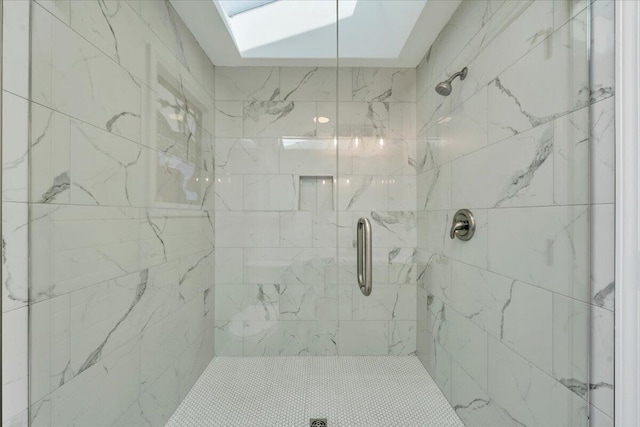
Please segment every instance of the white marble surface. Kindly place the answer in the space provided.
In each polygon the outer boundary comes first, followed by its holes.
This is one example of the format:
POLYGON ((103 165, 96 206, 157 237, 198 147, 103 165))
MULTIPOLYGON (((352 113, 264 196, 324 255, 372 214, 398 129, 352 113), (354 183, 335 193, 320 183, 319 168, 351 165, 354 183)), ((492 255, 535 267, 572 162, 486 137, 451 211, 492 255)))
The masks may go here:
MULTIPOLYGON (((31 289, 31 421, 33 425, 111 425, 131 408, 158 425, 165 422, 214 354, 215 294, 213 290, 215 246, 213 210, 216 197, 213 168, 214 67, 169 4, 146 2, 100 2, 31 2, 33 8, 31 186, 30 205, 31 289)), ((14 219, 4 226, 12 227, 8 246, 15 255, 20 251, 18 222, 14 219)), ((18 264, 9 271, 20 281, 18 264)))
POLYGON ((416 241, 416 129, 415 91, 416 73, 414 69, 270 67, 216 69, 216 156, 216 245, 229 251, 217 254, 216 300, 221 312, 216 322, 217 355, 342 354, 410 354, 415 351, 416 285, 414 256, 416 241), (371 219, 376 242, 375 293, 367 300, 351 290, 355 285, 355 225, 362 215, 371 219), (373 333, 361 342, 351 336, 361 323, 373 333))
MULTIPOLYGON (((466 425, 587 425, 589 408, 585 399, 588 369, 597 369, 606 378, 609 367, 603 338, 592 339, 594 351, 604 351, 603 356, 589 360, 587 338, 589 305, 596 299, 607 314, 612 308, 611 260, 599 246, 611 246, 611 205, 587 205, 612 203, 611 161, 613 136, 609 131, 611 119, 611 85, 606 57, 612 45, 607 0, 594 7, 594 19, 599 22, 600 57, 591 87, 588 80, 586 2, 477 2, 463 3, 417 68, 417 208, 418 249, 417 354, 434 377, 466 425), (449 239, 448 232, 455 210, 470 207, 479 222, 475 237, 468 243, 449 239), (466 65, 469 69, 468 79, 454 82, 451 96, 438 96, 432 87, 466 65), (597 101, 592 110, 592 129, 589 125, 589 101, 597 101)), ((606 425, 606 405, 610 402, 609 387, 600 385, 600 402, 590 410, 606 425)))

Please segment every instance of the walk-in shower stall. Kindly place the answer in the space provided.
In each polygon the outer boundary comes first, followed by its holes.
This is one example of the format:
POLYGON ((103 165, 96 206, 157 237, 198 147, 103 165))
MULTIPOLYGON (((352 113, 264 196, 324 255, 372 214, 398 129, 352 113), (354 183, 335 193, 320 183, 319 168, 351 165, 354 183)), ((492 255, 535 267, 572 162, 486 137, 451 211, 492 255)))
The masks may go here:
POLYGON ((12 370, 15 402, 10 425, 55 426, 487 426, 607 426, 613 415, 613 265, 613 0, 165 0, 27 0, 4 3, 26 50, 14 76, 19 88, 3 87, 4 115, 3 206, 4 315, 22 323, 29 368, 12 370))

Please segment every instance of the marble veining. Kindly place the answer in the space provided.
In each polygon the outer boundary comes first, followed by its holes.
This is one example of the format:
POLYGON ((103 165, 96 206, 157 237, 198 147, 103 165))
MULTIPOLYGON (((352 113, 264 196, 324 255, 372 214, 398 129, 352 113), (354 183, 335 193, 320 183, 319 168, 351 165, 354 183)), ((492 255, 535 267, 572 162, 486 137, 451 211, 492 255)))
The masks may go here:
POLYGON ((553 133, 550 127, 542 135, 539 140, 534 157, 526 170, 514 176, 504 194, 496 203, 493 207, 499 207, 502 203, 515 197, 529 186, 539 168, 544 164, 553 152, 553 133))
POLYGON ((70 178, 68 172, 64 172, 54 178, 53 185, 42 195, 42 199, 38 203, 49 203, 53 201, 59 194, 69 190, 70 186, 70 178))
POLYGON ((95 364, 100 359, 102 352, 110 337, 128 316, 143 296, 146 290, 148 281, 148 270, 144 270, 140 272, 140 282, 138 285, 133 301, 128 309, 108 333, 105 338, 97 348, 89 355, 85 361, 79 368, 77 373, 78 375, 95 364))

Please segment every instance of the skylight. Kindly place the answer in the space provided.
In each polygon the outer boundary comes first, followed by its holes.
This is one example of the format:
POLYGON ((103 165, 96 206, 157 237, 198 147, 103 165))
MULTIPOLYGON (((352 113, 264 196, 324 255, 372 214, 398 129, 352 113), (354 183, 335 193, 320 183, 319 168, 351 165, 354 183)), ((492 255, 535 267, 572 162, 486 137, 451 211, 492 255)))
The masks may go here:
POLYGON ((231 36, 241 58, 267 58, 290 59, 307 58, 332 59, 338 55, 337 25, 340 24, 340 40, 339 53, 342 58, 398 58, 427 0, 405 0, 383 1, 350 0, 213 0, 231 36))
POLYGON ((221 2, 226 13, 230 17, 262 6, 276 1, 278 0, 236 0, 232 1, 223 1, 221 2))

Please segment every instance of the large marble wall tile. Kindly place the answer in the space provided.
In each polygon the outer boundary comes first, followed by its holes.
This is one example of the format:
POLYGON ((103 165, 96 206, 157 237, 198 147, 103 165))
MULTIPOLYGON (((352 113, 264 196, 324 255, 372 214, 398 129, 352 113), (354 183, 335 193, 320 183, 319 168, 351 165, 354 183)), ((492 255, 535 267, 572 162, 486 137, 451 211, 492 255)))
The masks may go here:
MULTIPOLYGON (((451 274, 451 298, 447 300, 458 312, 495 337, 501 338, 504 332, 505 322, 505 312, 512 302, 512 290, 515 284, 513 280, 490 272, 480 268, 470 266, 463 263, 454 262, 451 274)), ((515 331, 518 325, 513 323, 510 327, 515 331)))
POLYGON ((228 285, 216 283, 215 315, 216 321, 224 320, 233 321, 267 321, 278 320, 280 313, 280 299, 281 285, 237 285, 239 284, 228 285))
MULTIPOLYGON (((293 210, 293 211, 280 213, 280 247, 312 247, 313 237, 313 226, 315 215, 310 212, 302 212, 293 210)), ((328 247, 335 246, 335 238, 329 241, 334 245, 325 245, 328 247)))
POLYGON ((232 211, 239 211, 243 210, 243 199, 244 177, 241 175, 217 175, 215 179, 215 210, 232 211))
POLYGON ((443 97, 435 94, 435 85, 428 90, 433 90, 433 93, 429 92, 418 99, 416 103, 416 135, 419 137, 425 137, 429 136, 429 130, 444 119, 451 110, 452 106, 450 97, 443 97))
POLYGON ((216 67, 216 99, 223 100, 246 100, 275 101, 281 99, 281 93, 279 85, 280 76, 278 68, 273 67, 216 67))
POLYGON ((614 203, 615 199, 615 132, 614 109, 614 97, 592 104, 590 109, 591 119, 590 173, 591 199, 591 204, 614 203))
POLYGON ((243 105, 242 101, 223 101, 215 100, 215 136, 219 138, 222 137, 243 137, 243 105))
POLYGON ((34 101, 111 132, 135 141, 140 141, 141 91, 140 82, 111 59, 65 25, 54 18, 45 16, 46 12, 35 6, 34 11, 34 26, 37 30, 33 42, 39 47, 32 52, 33 83, 32 94, 34 101), (83 92, 86 96, 69 96, 83 92), (118 87, 117 91, 111 90, 113 86, 118 87))
POLYGON ((38 4, 60 20, 68 25, 70 21, 70 0, 35 0, 38 4))
POLYGON ((227 284, 238 283, 238 284, 243 283, 243 248, 227 248, 215 252, 215 282, 227 284))
POLYGON ((613 418, 606 415, 601 411, 592 405, 590 405, 589 410, 589 427, 614 427, 614 422, 613 418))
MULTIPOLYGON (((441 301, 448 303, 452 300, 453 296, 452 275, 452 262, 448 258, 438 255, 432 254, 427 261, 424 272, 418 279, 420 286, 424 288, 431 299, 434 297, 441 301)), ((426 309, 430 310, 430 301, 428 298, 426 309)), ((465 314, 464 310, 461 310, 461 313, 465 314)), ((420 310, 425 310, 423 306, 420 310)))
POLYGON ((551 292, 520 282, 515 281, 510 286, 509 298, 503 307, 499 339, 508 346, 531 363, 548 374, 552 375, 553 351, 553 335, 554 325, 552 321, 562 321, 552 316, 556 313, 560 314, 560 309, 554 312, 553 296, 551 292))
POLYGON ((71 166, 71 201, 75 204, 89 204, 115 206, 143 206, 147 201, 147 195, 151 189, 146 187, 145 183, 148 173, 145 167, 145 160, 158 156, 137 144, 78 121, 72 121, 70 126, 71 166))
POLYGON ((2 95, 3 110, 2 143, 2 172, 3 176, 2 201, 29 202, 29 195, 28 180, 29 174, 28 153, 29 149, 28 140, 29 130, 28 101, 3 90, 2 95))
MULTIPOLYGON (((301 175, 330 176, 336 175, 337 171, 338 160, 337 141, 335 139, 303 138, 281 138, 279 149, 280 173, 301 175)), ((346 169, 343 164, 346 156, 340 155, 340 167, 341 171, 346 169)))
POLYGON ((55 208, 49 210, 43 205, 33 205, 31 211, 31 225, 30 242, 31 248, 39 247, 31 253, 31 298, 37 300, 63 294, 125 274, 135 272, 139 266, 138 231, 139 213, 137 209, 91 207, 90 206, 55 208))
POLYGON ((352 95, 354 101, 375 101, 380 102, 384 101, 409 102, 416 102, 416 96, 415 86, 416 82, 416 74, 415 69, 375 68, 353 68, 353 78, 352 95))
POLYGON ((173 8, 169 3, 152 5, 147 2, 140 2, 140 17, 148 24, 151 29, 169 51, 171 56, 198 79, 202 83, 204 70, 202 63, 204 54, 198 44, 195 38, 173 8))
MULTIPOLYGON (((21 1, 11 1, 4 4, 3 11, 3 34, 2 89, 24 98, 29 98, 29 75, 27 71, 29 68, 29 54, 30 34, 29 17, 30 3, 21 1)), ((8 122, 4 122, 5 126, 8 122)))
POLYGON ((440 342, 451 356, 480 386, 486 389, 487 385, 487 345, 488 335, 469 320, 454 310, 447 310, 443 320, 448 324, 446 338, 441 334, 440 342))
POLYGON ((276 283, 290 285, 332 283, 331 267, 335 264, 335 248, 304 248, 300 249, 294 248, 249 248, 244 250, 244 283, 276 283))
POLYGON ((388 255, 388 282, 391 284, 415 284, 417 280, 417 266, 419 255, 415 248, 400 248, 396 247, 389 250, 388 255))
POLYGON ((604 308, 608 310, 614 310, 615 272, 614 258, 615 250, 615 206, 611 204, 604 205, 591 205, 591 223, 590 234, 592 248, 598 248, 591 251, 591 303, 596 306, 604 308))
POLYGON ((416 314, 416 309, 415 300, 416 290, 415 285, 392 285, 390 286, 377 286, 375 290, 367 297, 360 293, 355 292, 352 299, 353 309, 352 320, 415 320, 416 314))
MULTIPOLYGON (((183 304, 176 310, 155 324, 147 326, 139 340, 141 349, 141 356, 144 361, 140 369, 140 377, 144 387, 167 371, 188 347, 198 340, 204 325, 199 321, 202 317, 203 298, 195 298, 183 304)), ((169 392, 178 391, 173 387, 169 392)))
POLYGON ((67 204, 70 202, 71 185, 70 154, 70 139, 71 122, 68 117, 34 103, 31 103, 31 158, 30 191, 31 201, 42 203, 67 204))
POLYGON ((389 321, 388 344, 388 355, 393 356, 401 356, 416 355, 416 322, 414 321, 389 321))
POLYGON ((590 403, 609 417, 614 418, 614 334, 611 333, 614 329, 614 313, 610 311, 597 307, 591 305, 591 344, 589 385, 590 393, 590 403))
POLYGON ((484 147, 487 145, 487 88, 481 90, 469 99, 463 104, 437 120, 437 125, 428 132, 427 136, 436 138, 448 146, 448 159, 455 159, 484 147))
POLYGON ((358 144, 353 143, 350 154, 352 161, 353 174, 360 175, 415 175, 415 161, 416 143, 414 139, 398 139, 370 138, 366 137, 358 139, 358 144))
POLYGON ((28 407, 28 340, 28 310, 26 306, 2 314, 2 335, 5 342, 3 349, 2 378, 3 396, 2 409, 3 425, 28 407))
POLYGON ((416 141, 416 166, 415 164, 417 175, 442 165, 449 159, 449 148, 447 142, 436 136, 435 137, 421 138, 416 141))
MULTIPOLYGON (((488 157, 488 189, 497 189, 497 194, 489 194, 487 200, 490 207, 525 206, 544 206, 553 204, 553 159, 554 135, 552 126, 544 125, 492 146, 486 150, 488 157), (501 172, 506 169, 507 173, 501 172)), ((578 188, 581 183, 574 183, 578 188)))
POLYGON ((370 212, 370 217, 372 228, 372 234, 376 236, 376 240, 381 247, 408 247, 413 248, 416 244, 416 214, 412 211, 391 211, 387 212, 381 211, 370 212))
POLYGON ((215 142, 215 149, 216 169, 217 173, 240 174, 275 174, 279 172, 279 157, 278 140, 273 138, 237 139, 233 138, 217 138, 215 142))
POLYGON ((614 13, 615 5, 615 1, 611 0, 598 0, 593 2, 591 12, 592 16, 591 35, 591 98, 592 102, 607 98, 614 94, 615 66, 614 26, 615 17, 614 13))
POLYGON ((301 101, 297 102, 289 101, 276 102, 272 101, 253 101, 249 102, 245 101, 244 106, 244 134, 248 137, 278 137, 282 136, 301 137, 311 137, 316 136, 316 104, 312 102, 307 102, 301 101))
POLYGON ((561 386, 552 378, 493 338, 489 338, 489 393, 515 423, 520 425, 586 425, 587 403, 568 388, 561 386))
POLYGON ((435 339, 426 331, 425 327, 418 323, 417 326, 417 356, 421 361, 440 389, 447 399, 451 400, 451 357, 435 339))
POLYGON ((416 103, 389 103, 389 124, 388 135, 392 138, 416 138, 416 103))
POLYGON ((329 137, 334 137, 336 134, 340 137, 360 138, 370 136, 381 138, 388 137, 389 119, 389 103, 377 102, 339 102, 336 114, 336 103, 322 102, 317 102, 317 111, 318 117, 325 117, 330 119, 329 123, 322 125, 318 125, 318 136, 329 137))
POLYGON ((589 99, 588 92, 589 82, 588 75, 585 25, 584 20, 587 13, 583 12, 541 44, 532 50, 492 81, 489 87, 489 141, 494 142, 547 122, 559 116, 573 111, 587 105, 589 99), (539 87, 546 87, 545 91, 538 90, 539 87))
POLYGON ((587 6, 587 0, 570 0, 565 2, 554 2, 554 26, 556 30, 573 18, 579 13, 583 11, 587 6))
POLYGON ((590 310, 588 304, 571 299, 554 293, 553 303, 553 376, 562 384, 584 399, 588 398, 589 386, 588 388, 589 362, 588 346, 589 340, 589 316, 590 310))
POLYGON ((485 86, 525 54, 541 43, 553 33, 553 17, 554 1, 536 1, 532 2, 507 2, 492 15, 487 23, 481 30, 482 37, 475 37, 463 50, 447 69, 450 74, 468 65, 469 74, 464 83, 460 85, 460 89, 452 93, 454 106, 464 101, 477 90, 485 86))
POLYGON ((589 276, 588 261, 589 247, 586 240, 588 236, 589 222, 588 207, 549 207, 545 208, 493 209, 489 211, 489 227, 488 266, 490 270, 585 302, 590 298, 587 285, 589 276), (529 224, 522 228, 521 224, 529 224))
POLYGON ((243 191, 244 201, 243 205, 245 211, 290 211, 298 208, 299 180, 297 176, 293 175, 246 175, 244 178, 244 186, 243 191))
POLYGON ((338 285, 314 284, 310 285, 285 285, 280 288, 280 319, 287 320, 338 320, 338 285))
POLYGON ((244 356, 292 356, 315 355, 337 355, 338 349, 336 344, 338 332, 338 325, 336 321, 283 321, 279 322, 245 322, 244 333, 244 356))
POLYGON ((343 176, 338 179, 338 208, 345 211, 368 210, 388 210, 388 183, 386 178, 373 175, 353 175, 351 176, 343 176))
POLYGON ((131 7, 124 1, 91 2, 76 2, 70 1, 70 27, 85 38, 99 49, 142 81, 145 77, 145 43, 150 37, 147 26, 138 25, 139 17, 131 7))
MULTIPOLYGON (((589 118, 589 108, 584 108, 554 120, 553 160, 554 164, 554 203, 558 205, 588 204, 590 188, 589 182, 590 170, 595 172, 594 168, 589 168, 589 152, 590 148, 588 128, 589 118)), ((591 162, 602 165, 602 161, 595 159, 591 162)))
POLYGON ((345 321, 340 323, 338 334, 340 355, 354 356, 363 355, 387 355, 389 350, 388 341, 388 322, 384 321, 345 321))
POLYGON ((456 413, 467 425, 490 426, 513 425, 518 425, 517 422, 506 413, 487 392, 484 388, 480 387, 474 379, 457 363, 454 360, 451 364, 451 393, 450 402, 456 413))
POLYGON ((4 202, 2 206, 2 251, 3 255, 2 266, 2 307, 4 313, 27 305, 28 301, 28 241, 28 205, 24 203, 16 203, 4 202))
POLYGON ((216 239, 216 247, 279 247, 279 214, 276 212, 217 212, 215 217, 216 239))
POLYGON ((243 356, 243 335, 244 321, 217 321, 215 325, 215 356, 243 356))
POLYGON ((388 209, 392 211, 415 211, 417 207, 416 193, 417 189, 416 178, 415 176, 403 176, 390 176, 386 178, 389 188, 388 192, 389 196, 389 205, 388 209))
POLYGON ((423 184, 417 187, 417 208, 423 210, 438 210, 449 209, 451 206, 451 194, 452 176, 451 178, 452 168, 451 163, 448 163, 418 175, 417 179, 423 184))
POLYGON ((350 69, 340 68, 341 69, 326 67, 280 67, 280 88, 282 100, 299 101, 336 101, 339 92, 339 99, 344 101, 351 100, 352 73, 350 69), (335 85, 338 78, 339 86, 335 85))

